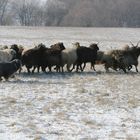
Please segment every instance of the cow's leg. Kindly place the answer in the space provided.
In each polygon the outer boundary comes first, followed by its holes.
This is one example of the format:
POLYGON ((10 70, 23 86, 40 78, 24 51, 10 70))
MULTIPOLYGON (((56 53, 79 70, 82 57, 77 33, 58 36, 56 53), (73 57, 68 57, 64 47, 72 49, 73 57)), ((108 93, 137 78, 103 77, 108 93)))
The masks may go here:
POLYGON ((72 71, 70 70, 71 64, 70 63, 68 64, 67 64, 66 68, 67 66, 67 71, 70 72, 72 71))
POLYGON ((127 73, 125 66, 120 66, 120 70, 121 69, 125 72, 123 73, 127 73))
POLYGON ((27 70, 28 74, 32 73, 30 71, 31 66, 26 65, 27 70))
POLYGON ((61 66, 56 66, 56 72, 61 72, 60 67, 61 66))
POLYGON ((86 64, 85 62, 83 68, 81 63, 80 67, 81 71, 85 71, 84 70, 86 66, 86 64))
POLYGON ((91 62, 91 70, 92 68, 95 72, 96 71, 95 67, 95 63, 93 62, 91 62))
POLYGON ((51 67, 52 66, 47 67, 49 68, 49 72, 52 72, 51 67))
POLYGON ((109 68, 107 64, 105 64, 105 68, 106 72, 109 72, 109 68))
POLYGON ((32 73, 30 72, 30 68, 27 68, 28 74, 32 73))
POLYGON ((86 65, 85 62, 83 68, 81 63, 80 66, 80 70, 83 71, 84 71, 85 65, 86 65))
POLYGON ((4 76, 5 81, 8 81, 9 76, 7 75, 4 76))
POLYGON ((139 72, 137 66, 135 66, 136 72, 139 72))
POLYGON ((0 76, 0 81, 2 81, 2 78, 0 76))
POLYGON ((76 67, 76 72, 78 72, 79 68, 79 64, 77 64, 76 67))
POLYGON ((22 67, 20 67, 18 71, 19 71, 19 75, 21 73, 22 69, 22 67))
POLYGON ((46 66, 41 66, 42 72, 46 73, 46 66))
POLYGON ((74 71, 72 70, 75 69, 75 64, 73 64, 73 66, 71 70, 70 71, 70 72, 74 71))
POLYGON ((38 74, 40 70, 40 66, 38 66, 37 68, 38 74))
POLYGON ((132 68, 132 65, 129 65, 128 68, 129 72, 132 68))
POLYGON ((33 74, 36 68, 36 66, 34 66, 32 72, 33 74))

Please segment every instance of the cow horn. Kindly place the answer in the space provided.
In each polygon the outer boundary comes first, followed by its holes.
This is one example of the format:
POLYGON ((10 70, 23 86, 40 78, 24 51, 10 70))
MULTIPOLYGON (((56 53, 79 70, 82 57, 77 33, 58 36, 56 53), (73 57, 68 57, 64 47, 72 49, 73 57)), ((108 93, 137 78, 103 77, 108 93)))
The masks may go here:
POLYGON ((38 45, 34 43, 35 48, 37 45, 38 47, 38 45))
POLYGON ((131 45, 134 47, 136 46, 130 41, 131 45))
POLYGON ((140 40, 139 40, 136 46, 137 48, 140 42, 140 40))
POLYGON ((99 45, 100 42, 95 43, 98 45, 99 45))

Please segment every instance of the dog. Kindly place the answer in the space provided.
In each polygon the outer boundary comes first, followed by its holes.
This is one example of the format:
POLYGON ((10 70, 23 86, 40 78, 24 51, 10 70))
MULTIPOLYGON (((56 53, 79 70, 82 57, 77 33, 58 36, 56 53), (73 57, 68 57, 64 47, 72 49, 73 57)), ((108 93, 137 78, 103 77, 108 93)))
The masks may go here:
POLYGON ((19 59, 15 59, 15 60, 8 62, 0 62, 0 80, 1 82, 3 76, 6 81, 10 78, 8 77, 12 77, 15 73, 16 71, 20 69, 22 65, 21 66, 21 61, 19 59))

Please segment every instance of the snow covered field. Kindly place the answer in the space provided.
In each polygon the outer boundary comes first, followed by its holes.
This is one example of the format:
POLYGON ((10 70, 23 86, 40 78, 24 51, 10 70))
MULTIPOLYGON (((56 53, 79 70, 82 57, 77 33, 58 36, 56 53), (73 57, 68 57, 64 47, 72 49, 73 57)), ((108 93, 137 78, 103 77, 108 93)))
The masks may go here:
MULTIPOLYGON (((136 140, 140 139, 140 73, 136 74, 133 69, 129 74, 125 74, 122 72, 116 72, 112 71, 109 73, 105 73, 103 66, 97 66, 97 73, 87 68, 85 72, 81 73, 67 73, 61 74, 57 73, 47 74, 39 73, 41 74, 28 75, 25 71, 19 75, 18 73, 16 79, 12 79, 8 82, 4 81, 0 83, 0 140, 75 140, 79 139, 86 140, 136 140)), ((140 40, 140 29, 114 28, 63 28, 51 27, 47 28, 19 27, 0 27, 0 45, 9 45, 16 43, 23 45, 27 47, 31 47, 35 44, 44 43, 48 46, 57 42, 62 41, 66 47, 71 47, 71 43, 78 41, 83 45, 88 45, 93 42, 99 42, 100 50, 108 50, 112 48, 120 48, 124 45, 129 43, 129 41, 136 43, 140 40)))

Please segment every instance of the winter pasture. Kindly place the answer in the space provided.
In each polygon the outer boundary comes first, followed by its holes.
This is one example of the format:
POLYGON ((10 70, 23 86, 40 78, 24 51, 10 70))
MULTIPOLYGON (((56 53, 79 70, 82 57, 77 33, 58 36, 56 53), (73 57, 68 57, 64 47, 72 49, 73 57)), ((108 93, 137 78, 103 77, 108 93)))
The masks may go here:
MULTIPOLYGON (((135 73, 133 68, 130 73, 126 74, 122 72, 116 72, 112 70, 108 73, 106 73, 103 66, 96 66, 97 73, 87 68, 85 72, 79 73, 74 72, 70 73, 65 72, 64 74, 59 73, 45 74, 41 73, 32 75, 27 75, 25 68, 21 74, 16 74, 16 79, 11 79, 7 82, 4 81, 0 82, 0 140, 136 140, 140 139, 140 73, 135 73)), ((129 28, 68 28, 48 27, 44 28, 36 27, 0 27, 0 45, 10 45, 14 43, 20 44, 26 47, 32 47, 36 44, 43 43, 49 46, 57 42, 63 42, 66 47, 71 47, 71 44, 78 41, 83 45, 88 45, 93 42, 99 42, 100 50, 107 50, 115 48, 120 48, 126 44, 130 44, 129 41, 136 43, 140 40, 140 29, 136 28, 135 29, 129 28)))

